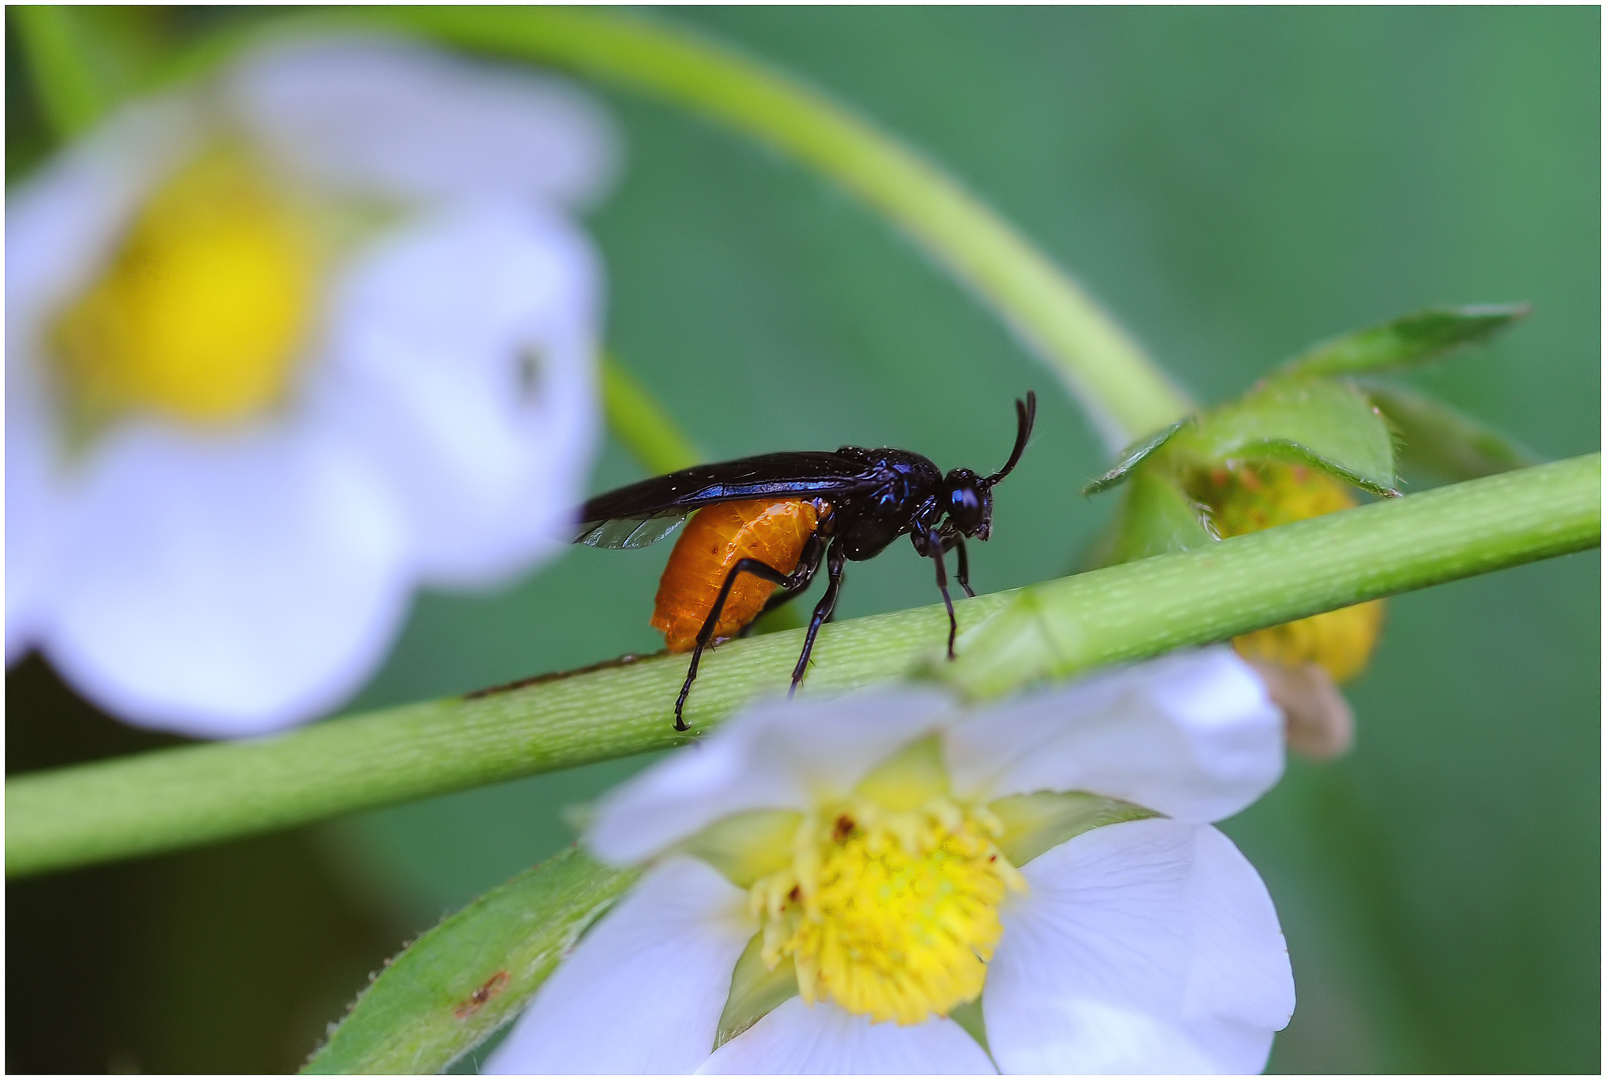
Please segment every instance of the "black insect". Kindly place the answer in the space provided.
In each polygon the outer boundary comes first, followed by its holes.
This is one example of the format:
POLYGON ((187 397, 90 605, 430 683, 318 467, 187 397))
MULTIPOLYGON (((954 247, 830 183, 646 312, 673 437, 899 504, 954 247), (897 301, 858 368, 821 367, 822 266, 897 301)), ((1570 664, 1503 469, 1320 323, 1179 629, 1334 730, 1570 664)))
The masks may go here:
POLYGON ((652 625, 664 631, 669 651, 693 653, 675 709, 677 730, 687 730, 682 714, 704 648, 744 631, 759 614, 783 604, 808 588, 824 559, 829 585, 814 610, 792 678, 793 692, 804 676, 819 627, 833 616, 847 560, 869 560, 906 533, 918 555, 934 560, 937 584, 949 614, 948 656, 952 658, 957 625, 948 588, 944 553, 957 549, 957 581, 972 596, 965 538, 990 538, 993 487, 1015 468, 1028 442, 1035 418, 1035 394, 1016 401, 1018 433, 1010 456, 1001 470, 985 478, 962 467, 944 475, 928 458, 905 450, 844 447, 835 452, 773 453, 691 468, 636 483, 593 498, 585 505, 578 543, 607 548, 640 548, 666 537, 689 516, 695 515, 676 545, 661 578, 652 625))

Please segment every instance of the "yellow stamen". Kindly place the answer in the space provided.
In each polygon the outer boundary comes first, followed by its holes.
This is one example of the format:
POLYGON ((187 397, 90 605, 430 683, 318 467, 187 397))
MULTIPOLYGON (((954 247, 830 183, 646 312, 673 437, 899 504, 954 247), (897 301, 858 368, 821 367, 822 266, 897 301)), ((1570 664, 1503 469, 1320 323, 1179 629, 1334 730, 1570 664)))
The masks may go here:
MULTIPOLYGON (((1243 534, 1356 506, 1349 491, 1327 474, 1304 466, 1269 462, 1250 467, 1214 470, 1197 485, 1196 496, 1211 508, 1214 525, 1223 537, 1243 534)), ((1310 661, 1322 666, 1336 682, 1350 679, 1364 670, 1380 634, 1384 611, 1382 601, 1372 601, 1238 636, 1233 643, 1240 655, 1296 668, 1310 661)))
POLYGON ((1024 879, 996 848, 993 817, 943 796, 930 797, 920 808, 892 810, 860 794, 822 807, 799 826, 792 866, 753 884, 749 903, 763 925, 763 960, 772 968, 788 957, 795 962, 799 992, 806 1001, 830 1000, 850 1012, 909 1025, 948 1011, 981 995, 988 961, 1003 930, 997 912, 1008 890, 1025 891, 1024 879))
POLYGON ((127 409, 148 409, 191 422, 225 423, 254 413, 283 398, 311 323, 317 268, 313 244, 290 207, 239 152, 216 148, 184 167, 153 194, 117 250, 104 275, 60 316, 54 342, 74 402, 94 417, 127 409))

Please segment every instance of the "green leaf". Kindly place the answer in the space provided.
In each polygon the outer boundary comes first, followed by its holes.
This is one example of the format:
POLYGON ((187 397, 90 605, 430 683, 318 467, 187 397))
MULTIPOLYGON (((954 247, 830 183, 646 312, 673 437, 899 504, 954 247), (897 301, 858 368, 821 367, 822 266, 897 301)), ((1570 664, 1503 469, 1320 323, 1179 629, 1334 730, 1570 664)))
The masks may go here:
POLYGON ((1106 564, 1125 562, 1174 551, 1182 551, 1204 546, 1217 539, 1208 530, 1199 506, 1180 489, 1170 476, 1149 469, 1136 474, 1128 488, 1115 539, 1106 564))
POLYGON ((603 867, 573 848, 495 888, 414 941, 373 980, 303 1071, 310 1073, 438 1073, 487 1038, 522 1009, 580 935, 638 875, 636 871, 603 867))
POLYGON ((1411 389, 1396 385, 1368 385, 1365 390, 1399 437, 1403 465, 1423 469, 1452 481, 1465 481, 1539 463, 1537 456, 1496 430, 1457 411, 1441 401, 1411 389))
POLYGON ((1120 484, 1131 472, 1138 465, 1171 439, 1192 417, 1178 421, 1157 433, 1131 445, 1121 452, 1115 465, 1108 471, 1085 486, 1082 493, 1086 496, 1102 492, 1120 484))
POLYGON ((1313 465, 1377 494, 1396 495, 1392 436, 1381 415, 1360 391, 1347 384, 1330 381, 1286 378, 1268 381, 1240 400, 1207 413, 1195 426, 1178 434, 1172 443, 1176 451, 1210 463, 1257 457, 1276 457, 1313 465))
POLYGON ((1377 326, 1355 331, 1319 344, 1284 364, 1277 375, 1324 376, 1358 374, 1427 361, 1483 340, 1531 311, 1528 304, 1493 304, 1424 310, 1377 326))

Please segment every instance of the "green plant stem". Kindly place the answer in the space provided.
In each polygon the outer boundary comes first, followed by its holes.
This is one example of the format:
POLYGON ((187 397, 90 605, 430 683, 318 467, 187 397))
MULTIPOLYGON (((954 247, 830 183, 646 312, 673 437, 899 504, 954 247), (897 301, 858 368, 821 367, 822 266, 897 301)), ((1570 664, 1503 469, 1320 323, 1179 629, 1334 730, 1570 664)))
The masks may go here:
MULTIPOLYGON (((548 678, 522 686, 334 720, 272 738, 168 750, 7 780, 7 874, 27 874, 252 834, 406 800, 684 743, 671 727, 672 704, 685 670, 685 656, 661 656, 548 678)), ((955 604, 965 636, 959 661, 947 674, 975 692, 996 693, 1034 679, 1206 642, 1356 602, 1599 545, 1601 456, 1596 454, 1404 497, 1224 541, 1207 549, 1128 563, 1010 593, 986 595, 955 604)), ((829 625, 822 631, 805 693, 822 694, 879 682, 927 665, 947 630, 942 607, 934 606, 829 625)), ((756 696, 783 691, 800 642, 796 631, 728 643, 706 659, 686 714, 695 731, 704 731, 756 696)))
POLYGON ((604 354, 601 363, 601 375, 604 409, 610 431, 650 474, 668 473, 700 463, 705 459, 644 386, 609 354, 604 354))
POLYGON ((975 697, 1003 693, 1034 679, 1063 675, 1230 636, 1372 599, 1598 545, 1600 532, 1600 456, 1596 454, 1395 499, 1213 544, 1204 549, 1141 560, 1139 574, 1120 574, 1117 566, 1020 589, 1011 605, 963 637, 958 661, 934 672, 975 697), (1275 607, 1279 618, 1267 621, 1262 615, 1275 607))
POLYGON ((1066 272, 936 165, 817 90, 763 63, 686 29, 613 9, 466 7, 342 9, 277 19, 248 30, 233 28, 200 40, 167 66, 162 82, 199 76, 265 36, 332 31, 376 24, 483 53, 542 62, 663 98, 736 129, 822 172, 896 223, 941 266, 993 307, 1049 366, 1089 412, 1112 453, 1194 410, 1192 404, 1118 324, 1066 272))
POLYGON ((8 9, 20 36, 42 112, 54 135, 59 139, 69 138, 87 129, 103 114, 111 102, 97 77, 80 29, 75 23, 79 16, 70 8, 52 5, 17 5, 8 9))
POLYGON ((394 14, 401 24, 426 31, 435 39, 488 52, 548 62, 664 97, 730 125, 815 167, 892 219, 942 265, 986 300, 1045 358, 1099 423, 1112 451, 1191 412, 1191 403, 1152 363, 1126 332, 1066 273, 940 168, 823 94, 761 62, 670 24, 601 9, 448 7, 402 9, 394 14))

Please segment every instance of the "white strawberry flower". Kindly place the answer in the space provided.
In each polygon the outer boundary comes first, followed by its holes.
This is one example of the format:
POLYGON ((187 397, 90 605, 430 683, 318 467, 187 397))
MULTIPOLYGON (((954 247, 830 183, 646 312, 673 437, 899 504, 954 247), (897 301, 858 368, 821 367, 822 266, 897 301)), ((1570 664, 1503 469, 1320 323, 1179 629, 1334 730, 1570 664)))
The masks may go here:
POLYGON ((126 106, 8 196, 6 228, 6 646, 8 662, 35 646, 84 694, 131 722, 204 736, 250 735, 307 719, 336 705, 370 676, 394 637, 416 584, 481 588, 525 571, 560 548, 569 509, 580 500, 597 433, 594 362, 601 307, 601 270, 591 242, 571 216, 599 194, 612 170, 613 137, 605 116, 577 92, 531 74, 484 67, 418 46, 369 37, 282 44, 250 55, 204 84, 126 106))
POLYGON ((584 841, 604 861, 651 865, 637 885, 581 939, 489 1061, 489 1071, 512 1073, 1074 1073, 1259 1071, 1294 1007, 1291 969, 1273 905, 1256 871, 1212 823, 1239 811, 1276 783, 1283 766, 1283 721, 1255 673, 1226 647, 1172 656, 989 706, 968 709, 937 688, 892 687, 837 699, 763 703, 618 788, 601 802, 584 841))

